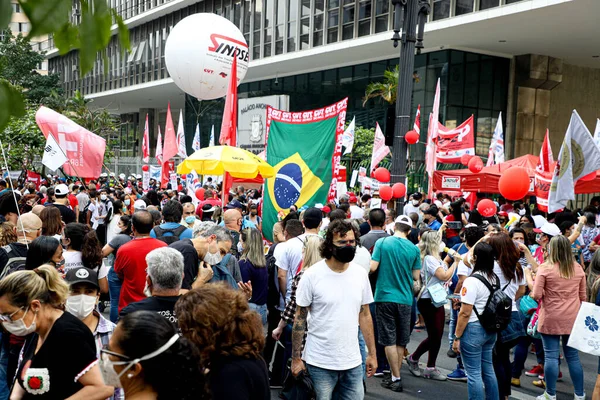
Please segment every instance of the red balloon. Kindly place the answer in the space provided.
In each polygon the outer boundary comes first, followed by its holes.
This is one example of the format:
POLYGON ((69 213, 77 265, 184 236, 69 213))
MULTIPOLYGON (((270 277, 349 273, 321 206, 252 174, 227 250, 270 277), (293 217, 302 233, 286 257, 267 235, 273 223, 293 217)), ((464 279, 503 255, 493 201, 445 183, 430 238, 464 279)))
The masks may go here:
POLYGON ((473 156, 469 154, 464 154, 461 156, 461 160, 460 160, 462 165, 467 166, 469 162, 473 156))
POLYGON ((181 177, 182 180, 186 180, 187 179, 187 175, 186 174, 182 174, 181 177))
POLYGON ((386 168, 380 167, 374 171, 373 176, 376 179, 380 182, 385 182, 383 183, 389 182, 391 177, 390 172, 386 168))
POLYGON ((497 209, 495 204, 492 200, 488 199, 484 199, 480 201, 479 202, 477 206, 477 211, 484 217, 490 217, 494 215, 496 213, 497 209))
POLYGON ((468 165, 469 170, 473 173, 478 173, 482 170, 483 166, 483 163, 480 157, 476 156, 474 156, 469 160, 468 165))
POLYGON ((419 135, 415 130, 411 130, 407 132, 405 136, 405 141, 409 144, 414 144, 418 143, 419 139, 419 135))
POLYGON ((204 196, 205 190, 204 188, 198 188, 195 192, 197 199, 202 201, 204 200, 204 196))
POLYGON ((521 167, 512 167, 503 172, 499 180, 498 187, 500 194, 508 200, 519 200, 526 196, 529 191, 530 185, 530 178, 526 170, 521 167))
POLYGON ((379 195, 381 199, 385 201, 389 201, 393 196, 393 189, 388 185, 381 185, 379 189, 379 195))
POLYGON ((406 194, 406 186, 402 183, 396 183, 392 186, 393 196, 395 198, 403 198, 406 194))
POLYGON ((596 177, 596 171, 593 171, 593 172, 587 175, 580 178, 579 179, 579 180, 584 181, 593 181, 596 177))
POLYGON ((142 167, 142 171, 143 171, 145 172, 149 170, 149 166, 147 165, 143 165, 142 167))

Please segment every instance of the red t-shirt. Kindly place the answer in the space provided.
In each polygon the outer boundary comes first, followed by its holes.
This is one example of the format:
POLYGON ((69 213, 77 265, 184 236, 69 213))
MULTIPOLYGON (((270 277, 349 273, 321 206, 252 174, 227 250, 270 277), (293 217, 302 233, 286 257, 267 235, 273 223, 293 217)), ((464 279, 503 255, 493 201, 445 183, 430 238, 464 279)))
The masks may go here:
POLYGON ((145 260, 148 253, 154 249, 168 246, 165 242, 152 238, 141 238, 134 239, 119 247, 114 265, 114 270, 122 280, 122 284, 119 302, 119 312, 123 308, 131 303, 139 301, 147 297, 144 293, 147 273, 146 272, 147 265, 145 260))
MULTIPOLYGON (((460 230, 453 229, 447 228, 446 231, 446 236, 447 238, 451 238, 459 235, 460 231, 460 230)), ((446 216, 446 221, 448 222, 455 221, 454 215, 450 214, 446 216)))
POLYGON ((72 210, 76 210, 75 209, 78 205, 78 201, 75 195, 71 194, 69 194, 68 197, 70 205, 72 210))

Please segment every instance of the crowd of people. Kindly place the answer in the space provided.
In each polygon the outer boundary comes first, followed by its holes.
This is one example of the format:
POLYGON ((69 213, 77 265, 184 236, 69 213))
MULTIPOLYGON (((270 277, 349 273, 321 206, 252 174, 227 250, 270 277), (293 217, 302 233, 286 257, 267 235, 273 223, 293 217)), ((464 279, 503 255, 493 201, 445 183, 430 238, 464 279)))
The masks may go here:
MULTIPOLYGON (((581 301, 600 303, 600 228, 600 197, 584 209, 545 215, 531 203, 498 201, 496 215, 484 218, 463 199, 440 194, 430 201, 422 193, 412 193, 399 216, 392 207, 376 207, 371 194, 342 194, 336 202, 290 207, 266 235, 261 214, 261 190, 238 187, 223 195, 220 184, 206 180, 203 199, 192 199, 183 188, 141 190, 141 177, 105 174, 90 183, 49 176, 41 185, 0 182, 0 399, 66 398, 107 399, 269 399, 273 388, 287 390, 294 377, 309 377, 317 399, 364 399, 367 377, 379 377, 381 386, 394 392, 403 392, 402 367, 414 376, 437 381, 465 381, 469 399, 509 399, 511 387, 520 386, 522 373, 537 378, 531 383, 543 389, 538 399, 555 399, 562 354, 569 370, 575 399, 584 399, 583 371, 577 350, 567 345, 581 301), (436 365, 441 352, 457 361, 456 369, 446 376, 436 365), (413 346, 410 339, 414 329, 426 330, 426 338, 413 346), (530 349, 536 352, 537 365, 525 367, 530 349), (496 304, 507 305, 505 312, 491 309, 496 304)), ((600 379, 592 396, 600 400, 600 379)))

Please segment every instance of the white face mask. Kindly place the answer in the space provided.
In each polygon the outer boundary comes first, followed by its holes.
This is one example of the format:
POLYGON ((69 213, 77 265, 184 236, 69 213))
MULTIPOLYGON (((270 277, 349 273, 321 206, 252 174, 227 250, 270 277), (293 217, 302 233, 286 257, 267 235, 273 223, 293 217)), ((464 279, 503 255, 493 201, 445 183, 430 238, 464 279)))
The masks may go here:
POLYGON ((131 200, 130 199, 126 199, 124 202, 125 206, 129 207, 131 203, 131 200))
POLYGON ((216 253, 211 253, 210 248, 210 243, 208 249, 208 250, 204 258, 204 261, 210 265, 215 265, 220 263, 223 257, 218 249, 216 253))
POLYGON ((412 205, 414 206, 418 206, 419 204, 419 200, 412 200, 412 205))
POLYGON ((100 199, 103 201, 107 200, 107 196, 103 194, 103 195, 100 196, 100 199))
POLYGON ((81 320, 82 320, 92 313, 96 305, 97 297, 82 294, 80 295, 70 296, 66 302, 66 310, 74 316, 81 320))
POLYGON ((28 328, 25 324, 24 319, 29 309, 29 306, 25 312, 22 318, 16 321, 12 321, 2 322, 3 326, 7 331, 16 336, 22 336, 20 337, 26 336, 35 331, 36 327, 35 319, 37 315, 34 313, 34 319, 31 325, 28 328))
POLYGON ((524 209, 520 209, 519 211, 519 215, 522 216, 526 214, 526 210, 524 209))
POLYGON ((110 361, 108 353, 101 353, 101 356, 99 364, 100 371, 105 385, 119 388, 123 388, 119 378, 124 375, 126 371, 139 362, 150 359, 159 355, 170 348, 179 338, 179 334, 176 334, 161 347, 155 351, 143 357, 129 361, 110 361), (114 368, 114 365, 128 365, 119 373, 117 373, 114 368))

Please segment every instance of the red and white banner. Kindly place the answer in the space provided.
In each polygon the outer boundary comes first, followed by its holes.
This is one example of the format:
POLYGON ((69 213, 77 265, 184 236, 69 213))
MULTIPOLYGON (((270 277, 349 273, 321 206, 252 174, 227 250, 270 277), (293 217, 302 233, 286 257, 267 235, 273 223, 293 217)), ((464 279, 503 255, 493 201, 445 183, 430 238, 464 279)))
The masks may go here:
POLYGON ((64 172, 69 175, 84 178, 97 178, 101 173, 106 145, 105 139, 95 134, 80 126, 66 117, 42 105, 36 113, 36 122, 42 132, 47 139, 50 133, 57 140, 59 145, 68 158, 69 162, 64 164, 64 172))
POLYGON ((440 80, 438 77, 434 99, 433 110, 429 117, 429 121, 426 150, 426 170, 428 174, 428 198, 432 198, 433 180, 433 175, 437 165, 436 154, 436 145, 439 127, 439 112, 441 91, 440 88, 440 80))
POLYGON ((309 111, 297 112, 290 112, 275 109, 267 105, 267 114, 265 144, 265 154, 267 150, 266 145, 268 142, 268 138, 271 121, 277 121, 291 123, 305 123, 322 121, 337 116, 336 135, 335 147, 332 159, 332 180, 327 199, 328 203, 336 200, 336 195, 338 179, 336 178, 339 174, 342 149, 342 136, 344 131, 348 101, 348 96, 340 101, 326 107, 309 111))
POLYGON ((149 142, 149 129, 148 118, 148 114, 146 114, 145 126, 144 129, 142 145, 143 160, 144 164, 149 162, 150 153, 149 142))
POLYGON ((162 158, 164 162, 165 162, 176 156, 178 152, 178 145, 177 141, 171 113, 170 104, 169 102, 166 119, 165 135, 162 152, 162 158))
POLYGON ((475 155, 474 142, 474 118, 473 115, 457 127, 453 129, 448 129, 438 122, 438 128, 437 151, 436 157, 438 163, 460 163, 462 155, 466 154, 475 155))
POLYGON ((42 178, 41 179, 41 175, 35 172, 27 170, 27 182, 34 183, 36 187, 36 190, 39 190, 42 178))
POLYGON ((376 125, 372 155, 370 169, 371 174, 377 166, 390 152, 389 147, 385 145, 385 137, 378 123, 376 125))
POLYGON ((162 164, 163 156, 162 135, 161 130, 159 125, 158 130, 157 141, 155 157, 159 163, 160 164, 162 164))
POLYGON ((535 177, 534 192, 537 200, 537 204, 539 211, 548 212, 548 202, 549 192, 552 180, 553 173, 552 166, 554 162, 552 151, 549 140, 549 132, 547 129, 545 136, 540 152, 539 162, 536 168, 535 177))

